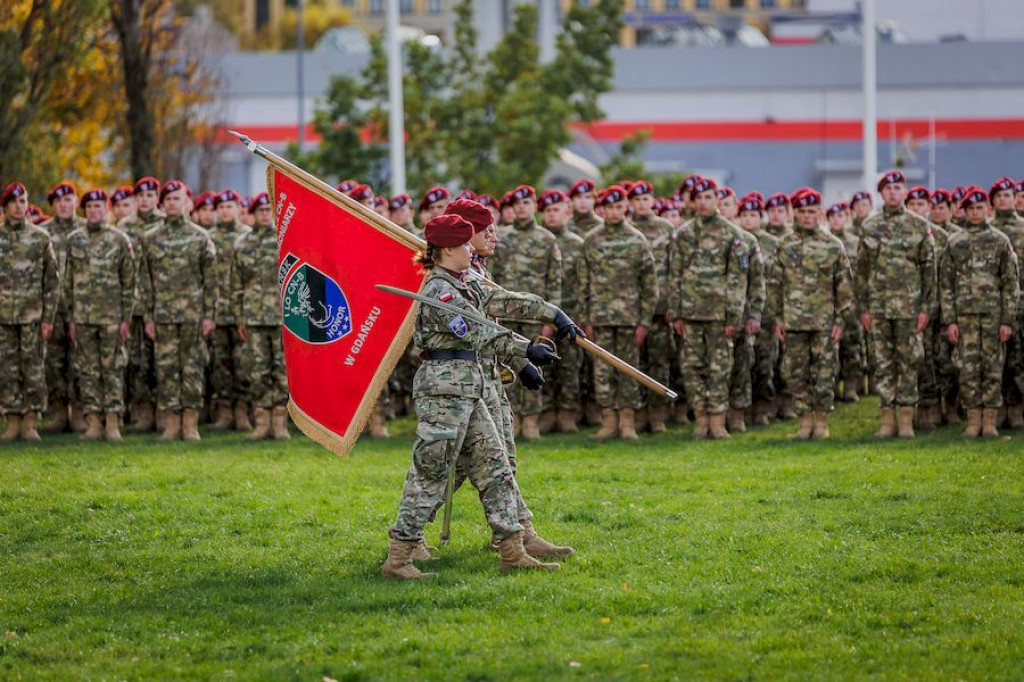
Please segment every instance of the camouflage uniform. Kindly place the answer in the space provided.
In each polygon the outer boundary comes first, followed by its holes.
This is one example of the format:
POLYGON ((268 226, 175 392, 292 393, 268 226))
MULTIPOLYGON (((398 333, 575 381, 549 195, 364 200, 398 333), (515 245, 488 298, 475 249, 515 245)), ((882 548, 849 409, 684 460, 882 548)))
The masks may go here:
POLYGON ((248 336, 244 346, 246 357, 243 363, 249 373, 248 381, 253 408, 268 409, 288 405, 288 391, 283 352, 281 294, 278 282, 279 251, 276 232, 272 225, 265 228, 255 227, 237 238, 234 247, 234 257, 231 272, 233 310, 237 324, 247 326, 248 336))
MULTIPOLYGON (((750 336, 746 334, 745 327, 739 327, 734 342, 733 366, 730 378, 729 407, 734 410, 745 410, 751 406, 753 393, 752 378, 755 356, 755 346, 758 336, 750 336)), ((743 320, 761 323, 765 306, 767 281, 764 262, 758 239, 741 228, 738 233, 744 244, 744 256, 749 264, 745 285, 745 305, 743 320)), ((771 329, 765 329, 762 334, 771 335, 771 329)))
POLYGON ((121 415, 124 411, 124 380, 125 350, 120 335, 120 323, 130 321, 134 303, 136 267, 132 243, 128 235, 119 229, 99 224, 89 224, 69 234, 65 241, 65 274, 63 282, 63 296, 69 321, 76 325, 75 370, 85 413, 94 415, 115 413, 121 415))
MULTIPOLYGON (((930 319, 922 337, 924 354, 918 373, 919 393, 919 407, 924 408, 936 408, 941 406, 943 394, 940 378, 942 354, 948 339, 940 323, 940 303, 937 288, 933 306, 929 313, 930 319)), ((936 272, 939 259, 947 244, 949 236, 944 229, 934 224, 929 224, 935 247, 936 272)), ((920 420, 922 411, 918 411, 920 420)))
MULTIPOLYGON (((579 263, 578 299, 580 320, 594 328, 594 342, 635 367, 639 362, 639 350, 635 341, 636 326, 650 324, 659 295, 653 252, 646 236, 624 221, 616 224, 606 223, 591 231, 585 238, 579 263)), ((594 387, 596 399, 603 409, 639 409, 644 402, 640 384, 618 373, 605 363, 594 363, 594 387)))
POLYGON ((232 290, 231 278, 235 243, 243 235, 247 234, 252 230, 238 221, 233 221, 229 224, 221 223, 208 231, 217 251, 217 257, 215 270, 218 294, 216 305, 216 327, 209 339, 209 347, 211 358, 209 377, 211 392, 210 398, 213 403, 231 407, 237 402, 248 400, 248 374, 243 365, 243 345, 237 330, 238 321, 231 298, 232 290))
MULTIPOLYGON (((153 341, 146 337, 143 327, 143 311, 141 305, 136 307, 133 314, 131 336, 128 345, 128 376, 126 386, 130 403, 154 403, 156 394, 155 353, 153 341)), ((117 227, 127 234, 135 247, 136 259, 136 281, 139 282, 138 271, 142 263, 140 246, 145 232, 161 222, 166 215, 158 209, 148 212, 126 217, 117 223, 117 227)))
MULTIPOLYGON (((641 351, 641 369, 650 376, 666 386, 670 384, 670 360, 677 352, 672 326, 665 319, 669 286, 668 281, 669 259, 673 242, 674 226, 668 221, 652 213, 645 216, 635 215, 631 221, 634 227, 647 237, 652 247, 660 296, 649 323, 650 330, 641 351)), ((652 392, 646 395, 647 402, 652 408, 669 405, 671 401, 665 396, 652 392)))
MULTIPOLYGON (((74 384, 74 357, 73 346, 67 334, 67 312, 65 302, 61 299, 58 303, 53 331, 47 343, 46 354, 46 382, 50 404, 56 406, 65 405, 77 399, 78 393, 74 384)), ((84 218, 75 216, 68 219, 54 217, 38 226, 49 232, 58 261, 57 286, 64 280, 66 264, 66 255, 65 240, 70 233, 86 225, 84 218)))
MULTIPOLYGON (((497 251, 499 257, 492 257, 489 263, 495 282, 508 289, 533 293, 557 306, 561 305, 562 287, 562 258, 557 239, 548 230, 541 228, 532 218, 527 221, 515 221, 513 227, 502 230, 497 251)), ((519 386, 513 386, 509 392, 513 410, 517 415, 526 416, 539 415, 543 407, 541 392, 524 390, 519 386)), ((532 323, 512 322, 507 325, 509 329, 530 339, 536 338, 541 333, 542 325, 532 323)))
MULTIPOLYGON (((395 523, 388 533, 393 540, 416 542, 422 539, 424 526, 443 502, 448 472, 460 460, 469 479, 477 490, 494 537, 500 541, 524 529, 517 518, 515 481, 501 436, 484 399, 485 385, 483 368, 477 357, 480 352, 506 357, 512 356, 525 357, 529 341, 429 306, 420 306, 416 316, 415 344, 428 355, 415 376, 413 393, 418 423, 412 457, 395 523), (466 356, 434 360, 429 354, 440 352, 466 356)), ((464 281, 441 268, 431 271, 422 293, 476 312, 472 291, 464 281)))
POLYGON ((0 308, 0 367, 5 368, 5 375, 0 384, 0 414, 20 415, 45 411, 47 399, 44 365, 45 345, 41 337, 41 323, 53 323, 59 300, 59 264, 48 231, 32 225, 27 219, 16 221, 0 221, 0 288, 5 294, 5 303, 0 308))
POLYGON ((182 216, 164 218, 144 233, 141 245, 139 283, 140 302, 145 321, 154 323, 157 337, 154 343, 158 408, 178 412, 188 409, 201 410, 203 401, 204 371, 209 358, 206 344, 202 338, 200 324, 203 318, 214 318, 217 292, 215 247, 207 232, 182 216))
MULTIPOLYGON (((859 392, 862 388, 864 371, 863 352, 864 334, 858 318, 859 312, 851 302, 851 314, 844 318, 845 322, 842 338, 839 345, 839 354, 837 366, 837 381, 843 381, 845 386, 853 384, 859 392)), ((845 251, 850 262, 851 272, 855 271, 860 240, 854 230, 846 227, 843 231, 834 235, 843 243, 845 251)), ((851 275, 851 287, 853 286, 851 275)))
POLYGON ((598 216, 593 211, 586 213, 580 213, 573 210, 573 214, 568 220, 566 226, 567 230, 584 238, 592 231, 604 224, 604 220, 598 216))
POLYGON ((942 324, 944 328, 956 323, 960 330, 959 343, 953 352, 954 362, 960 373, 960 400, 966 409, 998 409, 1002 403, 1001 387, 1006 349, 999 339, 999 325, 1016 325, 1018 313, 1019 284, 1018 263, 1009 239, 989 222, 976 226, 970 225, 951 237, 940 261, 940 281, 942 324))
MULTIPOLYGON (((776 398, 774 375, 779 353, 779 345, 773 331, 775 319, 771 317, 771 311, 766 307, 761 319, 762 331, 756 338, 754 348, 754 358, 751 375, 751 392, 753 401, 766 405, 776 398)), ((754 235, 758 241, 765 273, 765 289, 771 286, 777 276, 776 262, 780 239, 760 228, 754 235)))
MULTIPOLYGON (((581 408, 581 375, 584 355, 580 348, 565 338, 557 342, 557 351, 561 359, 552 369, 543 389, 545 405, 563 411, 578 413, 581 408)), ((578 319, 579 308, 577 299, 579 263, 584 242, 582 237, 563 227, 555 229, 548 228, 556 238, 562 258, 562 273, 561 308, 571 319, 578 319)))
MULTIPOLYGON (((1002 388, 1004 401, 1007 406, 1017 406, 1024 402, 1024 310, 1018 305, 1018 318, 1014 323, 1014 334, 1005 346, 1006 360, 1002 388)), ((1008 237, 1015 253, 1019 265, 1024 259, 1024 219, 1013 210, 995 211, 995 216, 992 220, 992 225, 1008 237)))
POLYGON ((918 313, 931 313, 934 309, 936 276, 933 238, 928 224, 921 218, 901 208, 885 207, 883 211, 868 218, 863 225, 857 264, 855 288, 860 313, 869 313, 872 319, 872 328, 869 335, 876 363, 875 375, 881 408, 914 407, 919 397, 917 376, 918 366, 923 357, 922 335, 916 331, 918 313))
POLYGON ((682 339, 680 361, 688 398, 695 411, 711 414, 722 414, 727 410, 733 357, 733 340, 725 337, 724 327, 731 326, 738 329, 742 325, 749 266, 746 244, 740 235, 741 229, 724 218, 716 211, 712 216, 700 216, 682 226, 676 235, 675 248, 670 260, 670 279, 673 289, 670 293, 669 308, 674 319, 682 319, 686 326, 686 335, 682 339))
POLYGON ((800 228, 780 240, 777 263, 778 275, 773 286, 770 304, 777 324, 784 324, 787 335, 787 351, 783 363, 783 373, 793 393, 797 415, 828 413, 834 408, 834 377, 837 348, 830 337, 833 326, 847 324, 853 299, 850 264, 841 240, 823 230, 800 228))

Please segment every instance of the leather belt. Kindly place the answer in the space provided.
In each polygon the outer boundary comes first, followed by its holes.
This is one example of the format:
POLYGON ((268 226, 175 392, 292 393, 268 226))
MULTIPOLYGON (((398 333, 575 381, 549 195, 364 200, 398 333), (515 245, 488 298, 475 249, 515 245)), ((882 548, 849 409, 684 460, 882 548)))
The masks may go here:
POLYGON ((425 360, 460 360, 479 361, 480 358, 478 352, 470 350, 430 350, 421 352, 421 358, 425 360))

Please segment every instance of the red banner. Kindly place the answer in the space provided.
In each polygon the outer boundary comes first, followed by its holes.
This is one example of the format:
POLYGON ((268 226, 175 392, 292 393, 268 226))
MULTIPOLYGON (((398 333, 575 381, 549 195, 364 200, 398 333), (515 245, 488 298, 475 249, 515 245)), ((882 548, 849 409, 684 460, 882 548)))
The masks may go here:
POLYGON ((418 292, 425 278, 413 263, 415 238, 359 204, 324 192, 271 166, 268 170, 268 191, 273 201, 279 242, 279 282, 281 290, 284 351, 290 397, 289 409, 295 423, 310 437, 340 455, 346 455, 359 436, 389 376, 412 336, 412 301, 375 290, 378 283, 418 292))

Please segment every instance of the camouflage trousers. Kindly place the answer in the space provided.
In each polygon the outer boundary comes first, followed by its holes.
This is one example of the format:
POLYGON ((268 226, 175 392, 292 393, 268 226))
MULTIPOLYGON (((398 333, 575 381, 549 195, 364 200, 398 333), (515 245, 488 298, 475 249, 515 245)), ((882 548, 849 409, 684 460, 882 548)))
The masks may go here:
POLYGON ((562 360, 544 370, 546 383, 543 388, 543 404, 546 409, 554 409, 579 412, 581 408, 581 378, 583 358, 583 351, 577 346, 564 339, 557 342, 557 351, 562 360))
MULTIPOLYGON (((603 362, 596 360, 593 364, 593 379, 595 399, 602 408, 619 410, 626 409, 640 409, 643 405, 642 385, 603 362)), ((594 327, 594 342, 634 367, 639 364, 640 351, 636 344, 635 328, 622 326, 594 327)))
POLYGON ((397 364, 389 380, 389 394, 401 398, 403 405, 406 398, 411 397, 413 381, 421 360, 414 345, 410 343, 405 352, 397 364))
POLYGON ((839 345, 838 355, 837 378, 845 382, 856 383, 859 392, 864 373, 863 350, 864 337, 863 330, 858 319, 844 324, 843 335, 839 345))
POLYGON ((50 404, 62 403, 66 404, 77 398, 74 381, 74 366, 73 347, 67 331, 67 321, 64 315, 58 314, 54 322, 52 334, 47 342, 45 361, 45 375, 50 404))
POLYGON ((918 369, 924 355, 922 334, 915 332, 916 319, 890 318, 874 319, 870 335, 876 364, 875 371, 875 379, 881 407, 886 408, 896 406, 915 406, 919 400, 918 369))
POLYGON ((724 336, 724 323, 719 321, 711 322, 685 320, 686 336, 682 338, 680 361, 689 402, 694 409, 714 414, 726 412, 729 401, 729 385, 733 361, 733 341, 724 336))
POLYGON ((156 339, 154 343, 157 384, 157 408, 179 412, 185 409, 202 409, 205 368, 209 359, 206 344, 201 336, 199 322, 177 324, 156 324, 156 339))
POLYGON ((211 361, 208 370, 209 392, 211 403, 232 405, 237 401, 247 400, 249 395, 249 374, 244 365, 245 354, 243 344, 235 326, 218 325, 208 340, 208 344, 211 361))
POLYGON ((960 339, 953 352, 953 361, 959 372, 960 386, 960 401, 964 409, 996 409, 1002 406, 1002 385, 1006 348, 999 340, 1000 319, 995 316, 967 316, 961 315, 959 319, 960 339))
POLYGON ((155 403, 156 387, 155 362, 155 345, 144 333, 144 323, 142 317, 133 317, 131 335, 128 342, 128 372, 127 387, 130 403, 155 403))
POLYGON ((407 474, 395 524, 388 532, 392 539, 411 542, 422 539, 424 527, 444 501, 448 473, 461 459, 469 480, 477 490, 493 535, 499 541, 524 529, 517 519, 515 479, 502 440, 489 409, 482 398, 454 396, 423 396, 415 398, 415 407, 419 420, 412 455, 412 463, 407 474))
POLYGON ((919 403, 920 407, 932 407, 941 404, 942 394, 939 375, 939 356, 942 339, 945 335, 937 321, 931 320, 922 335, 922 343, 923 355, 918 370, 918 381, 919 403))
POLYGON ((280 326, 249 326, 247 339, 245 346, 247 350, 245 363, 249 371, 250 397, 254 408, 270 409, 288 404, 288 392, 287 379, 284 361, 282 331, 280 326))
POLYGON ((1013 334, 1005 346, 1006 360, 1004 366, 1002 385, 1002 391, 1005 404, 1010 405, 1020 405, 1024 400, 1024 331, 1022 327, 1024 320, 1018 318, 1013 334))
MULTIPOLYGON (((516 415, 527 416, 540 414, 544 407, 543 393, 539 391, 531 391, 524 388, 521 383, 517 382, 510 386, 508 392, 513 411, 516 415)), ((531 340, 539 336, 543 325, 535 324, 510 323, 505 326, 513 331, 531 340)))
MULTIPOLYGON (((757 340, 757 336, 750 336, 740 332, 734 340, 733 365, 730 379, 729 396, 729 406, 733 409, 745 409, 751 406, 753 393, 752 382, 753 369, 755 360, 755 347, 757 340)), ((769 333, 766 331, 761 334, 769 333)))
MULTIPOLYGON (((667 386, 671 384, 671 359, 677 353, 674 333, 672 328, 664 319, 664 315, 655 315, 651 323, 650 329, 640 353, 640 369, 653 378, 667 386)), ((671 402, 668 397, 654 392, 646 392, 646 403, 651 406, 662 405, 667 405, 671 402)))
POLYGON ((814 412, 830 412, 834 405, 834 383, 837 347, 830 338, 830 331, 791 331, 786 334, 786 355, 783 361, 782 370, 793 395, 795 410, 798 415, 814 412))
POLYGON ((774 321, 764 317, 762 321, 762 332, 757 335, 754 347, 754 358, 752 370, 752 399, 761 402, 771 401, 776 397, 775 380, 775 369, 779 353, 779 343, 774 334, 774 321))
POLYGON ((119 324, 104 325, 76 324, 75 368, 84 414, 97 414, 115 412, 121 415, 124 411, 124 385, 125 349, 119 337, 119 324))
POLYGON ((39 323, 33 324, 0 324, 0 367, 3 373, 3 378, 0 382, 0 414, 23 415, 28 412, 44 412, 47 407, 47 396, 44 365, 46 345, 42 340, 39 323))

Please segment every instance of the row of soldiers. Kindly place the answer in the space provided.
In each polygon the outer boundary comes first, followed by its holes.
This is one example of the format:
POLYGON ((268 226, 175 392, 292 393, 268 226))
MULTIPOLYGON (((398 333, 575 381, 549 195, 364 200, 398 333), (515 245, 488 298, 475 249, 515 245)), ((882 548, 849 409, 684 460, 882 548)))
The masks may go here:
POLYGON ((282 352, 280 299, 277 284, 278 245, 269 196, 264 193, 252 198, 243 214, 241 197, 234 191, 206 192, 194 198, 184 182, 143 177, 134 186, 118 188, 110 197, 104 189, 93 189, 80 196, 71 182, 60 182, 47 195, 54 215, 34 225, 24 184, 9 183, 0 195, 0 280, 12 301, 0 310, 0 360, 7 376, 0 387, 0 408, 7 421, 0 440, 39 440, 39 416, 50 408, 52 431, 79 430, 87 440, 119 441, 127 401, 134 426, 141 431, 162 428, 161 440, 200 440, 199 425, 205 404, 211 403, 214 428, 248 430, 250 439, 288 438, 287 389, 282 352))

